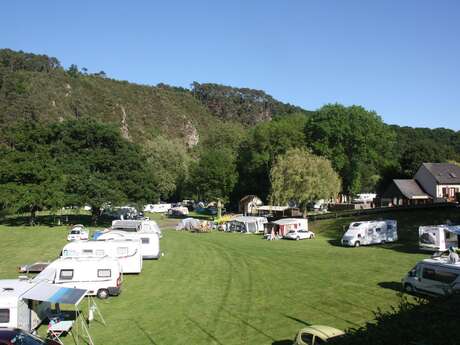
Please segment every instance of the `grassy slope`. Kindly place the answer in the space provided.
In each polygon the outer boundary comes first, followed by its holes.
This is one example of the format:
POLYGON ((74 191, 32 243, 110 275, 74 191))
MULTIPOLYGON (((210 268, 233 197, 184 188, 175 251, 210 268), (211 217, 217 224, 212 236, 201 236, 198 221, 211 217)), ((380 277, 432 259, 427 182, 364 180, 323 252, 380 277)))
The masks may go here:
MULTIPOLYGON (((109 326, 92 325, 92 332, 98 344, 282 344, 284 340, 293 338, 296 331, 305 324, 318 323, 331 325, 342 329, 359 325, 371 319, 376 308, 386 309, 398 302, 397 287, 401 277, 426 254, 416 252, 414 237, 403 234, 414 231, 417 222, 433 223, 435 215, 424 212, 409 212, 401 219, 403 245, 392 245, 355 248, 343 248, 336 245, 334 239, 341 230, 341 220, 316 222, 311 227, 320 233, 316 241, 263 241, 258 236, 224 233, 196 234, 167 231, 161 243, 165 256, 159 261, 146 261, 141 275, 125 277, 122 296, 98 302, 109 326)), ((0 264, 0 278, 16 277, 15 267, 24 262, 55 257, 65 243, 65 227, 38 227, 33 229, 22 227, 0 226, 0 235, 2 239, 2 260, 0 264)), ((455 218, 452 212, 436 214, 440 218, 455 218)))

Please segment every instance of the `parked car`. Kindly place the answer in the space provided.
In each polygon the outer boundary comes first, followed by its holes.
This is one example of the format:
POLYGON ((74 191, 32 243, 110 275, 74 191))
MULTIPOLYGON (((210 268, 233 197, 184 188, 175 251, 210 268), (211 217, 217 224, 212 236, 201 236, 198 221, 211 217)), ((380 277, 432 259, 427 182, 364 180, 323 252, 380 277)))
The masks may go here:
POLYGON ((308 230, 298 229, 299 230, 295 229, 296 230, 291 230, 283 237, 286 239, 296 240, 307 239, 313 239, 315 236, 316 235, 312 232, 308 230))
POLYGON ((59 343, 53 340, 49 339, 43 340, 35 336, 20 329, 14 328, 0 328, 0 344, 5 345, 44 345, 42 344, 49 345, 59 345, 59 343))
POLYGON ((306 327, 302 329, 298 332, 296 337, 294 341, 294 345, 319 345, 327 342, 334 338, 336 338, 344 335, 345 333, 342 331, 329 326, 319 325, 311 325, 313 326, 306 327))
POLYGON ((73 226, 69 232, 67 239, 68 241, 81 240, 88 240, 89 236, 89 232, 85 229, 83 225, 79 224, 74 226, 73 226))

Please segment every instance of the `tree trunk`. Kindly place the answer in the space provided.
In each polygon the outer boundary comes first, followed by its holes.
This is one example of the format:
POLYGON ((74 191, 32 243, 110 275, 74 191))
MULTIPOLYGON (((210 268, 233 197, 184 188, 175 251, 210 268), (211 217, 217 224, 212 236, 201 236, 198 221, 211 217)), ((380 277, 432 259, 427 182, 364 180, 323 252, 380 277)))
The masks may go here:
POLYGON ((101 213, 100 208, 100 207, 93 206, 91 207, 92 219, 92 223, 95 227, 97 225, 98 219, 101 213))
POLYGON ((31 209, 30 213, 29 224, 30 226, 34 226, 35 224, 37 208, 34 206, 32 206, 31 209))

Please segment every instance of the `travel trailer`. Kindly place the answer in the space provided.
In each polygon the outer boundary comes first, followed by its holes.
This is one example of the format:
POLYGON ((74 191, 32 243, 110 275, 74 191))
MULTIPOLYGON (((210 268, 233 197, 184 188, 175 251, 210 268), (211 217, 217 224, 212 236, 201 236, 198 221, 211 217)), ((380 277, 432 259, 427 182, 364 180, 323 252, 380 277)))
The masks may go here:
POLYGON ((29 332, 32 331, 39 326, 51 308, 51 304, 47 302, 43 302, 27 299, 24 297, 28 291, 37 286, 37 284, 26 279, 8 279, 4 280, 0 280, 0 327, 8 327, 19 328, 29 332))
POLYGON ((97 241, 77 241, 67 244, 63 249, 61 253, 61 257, 108 257, 118 259, 122 268, 123 274, 130 273, 140 273, 142 269, 141 239, 115 239, 115 240, 97 241))
POLYGON ((265 230, 265 234, 283 237, 287 235, 289 231, 299 230, 303 230, 308 231, 308 219, 304 218, 283 218, 266 224, 265 230))
POLYGON ((161 203, 159 204, 148 204, 144 206, 144 212, 161 213, 167 213, 169 209, 173 208, 172 207, 172 204, 165 203, 161 203))
POLYGON ((431 226, 419 226, 419 246, 421 250, 434 251, 446 251, 450 246, 457 247, 459 243, 458 239, 460 232, 460 226, 440 225, 433 225, 431 226))
POLYGON ((143 259, 159 259, 161 254, 160 251, 160 244, 159 237, 158 233, 154 232, 134 232, 115 230, 110 230, 102 233, 97 237, 97 241, 118 240, 141 240, 141 255, 143 259))
POLYGON ((449 295, 460 292, 460 263, 451 264, 446 257, 438 257, 436 258, 426 259, 419 262, 416 265, 402 280, 403 289, 407 292, 417 292, 430 295, 449 295))
POLYGON ((398 239, 397 230, 397 222, 394 220, 384 220, 380 221, 366 221, 354 222, 349 225, 348 229, 342 237, 341 242, 343 246, 351 246, 358 247, 361 245, 379 244, 387 242, 393 242, 398 239))
POLYGON ((162 235, 161 230, 155 221, 149 220, 113 220, 112 223, 111 230, 116 230, 130 232, 148 233, 150 232, 157 233, 161 239, 162 235))
POLYGON ((121 265, 117 259, 106 257, 97 258, 81 257, 63 257, 54 261, 44 270, 32 280, 36 282, 46 282, 60 286, 87 290, 86 294, 91 296, 95 295, 102 299, 108 298, 110 296, 116 296, 121 293, 122 273, 121 265))
POLYGON ((264 231, 264 224, 268 223, 267 218, 263 217, 239 216, 234 218, 226 224, 226 231, 233 231, 245 233, 260 233, 264 231))

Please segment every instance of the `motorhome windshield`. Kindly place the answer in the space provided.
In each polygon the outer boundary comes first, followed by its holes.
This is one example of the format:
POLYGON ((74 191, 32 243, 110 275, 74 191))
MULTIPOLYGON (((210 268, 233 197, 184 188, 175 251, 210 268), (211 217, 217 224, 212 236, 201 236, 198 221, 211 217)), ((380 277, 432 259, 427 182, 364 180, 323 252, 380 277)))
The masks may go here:
POLYGON ((74 234, 79 234, 80 232, 80 230, 73 230, 69 233, 74 234))

